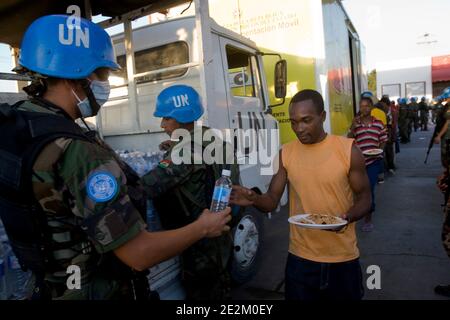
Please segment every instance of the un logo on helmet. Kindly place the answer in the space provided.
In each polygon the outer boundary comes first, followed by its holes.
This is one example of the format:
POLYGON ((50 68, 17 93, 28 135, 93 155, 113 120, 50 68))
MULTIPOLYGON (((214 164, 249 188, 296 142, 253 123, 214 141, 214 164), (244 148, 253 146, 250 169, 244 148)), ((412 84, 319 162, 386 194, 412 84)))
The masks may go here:
POLYGON ((70 5, 67 10, 67 13, 72 13, 72 15, 68 17, 65 24, 59 24, 59 30, 58 34, 59 38, 59 42, 64 45, 72 45, 75 37, 75 46, 80 47, 82 43, 85 48, 89 48, 89 30, 86 26, 83 31, 80 25, 81 18, 80 20, 81 13, 80 15, 81 11, 79 7, 75 5, 70 5), (65 30, 67 30, 67 35, 65 31, 65 30))
POLYGON ((178 108, 191 105, 189 103, 188 97, 189 98, 187 94, 183 94, 185 95, 181 95, 173 96, 172 98, 174 105, 175 108, 178 108))

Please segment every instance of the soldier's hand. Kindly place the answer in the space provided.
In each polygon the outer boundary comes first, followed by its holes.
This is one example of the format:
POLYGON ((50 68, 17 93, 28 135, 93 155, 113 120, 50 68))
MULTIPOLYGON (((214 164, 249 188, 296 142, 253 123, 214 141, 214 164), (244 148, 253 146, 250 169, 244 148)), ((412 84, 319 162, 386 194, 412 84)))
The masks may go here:
POLYGON ((241 206, 249 206, 254 205, 255 202, 257 197, 257 193, 252 190, 249 189, 241 186, 236 185, 232 185, 232 192, 230 196, 230 203, 233 204, 241 206))
POLYGON ((210 238, 217 237, 230 230, 230 228, 227 224, 232 218, 230 214, 231 210, 228 206, 225 210, 218 212, 211 212, 207 209, 205 209, 198 219, 198 223, 200 223, 202 227, 206 234, 205 237, 210 238))
POLYGON ((434 139, 434 143, 436 144, 440 144, 441 139, 439 138, 441 137, 436 136, 434 139))
POLYGON ((166 151, 170 149, 175 142, 170 140, 165 140, 167 141, 163 141, 159 146, 159 149, 162 151, 166 151))

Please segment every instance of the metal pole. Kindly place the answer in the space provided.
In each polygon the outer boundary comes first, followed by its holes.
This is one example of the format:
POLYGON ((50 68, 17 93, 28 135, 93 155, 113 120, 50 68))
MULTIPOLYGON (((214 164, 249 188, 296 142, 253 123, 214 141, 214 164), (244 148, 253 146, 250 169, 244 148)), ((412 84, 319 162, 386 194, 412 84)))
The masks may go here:
POLYGON ((92 10, 90 0, 84 0, 85 17, 86 19, 91 20, 92 20, 92 10))
POLYGON ((134 54, 132 34, 132 29, 131 20, 128 19, 124 21, 124 33, 125 37, 124 41, 126 52, 126 65, 128 81, 128 91, 130 110, 133 123, 134 121, 134 126, 133 131, 140 131, 139 112, 137 96, 137 89, 135 80, 135 76, 136 72, 134 54))
MULTIPOLYGON (((196 29, 198 41, 199 51, 200 73, 201 94, 203 98, 203 103, 210 110, 213 106, 208 105, 210 91, 207 90, 207 87, 214 88, 214 81, 213 58, 212 41, 210 24, 209 7, 208 0, 194 0, 195 8, 196 29)), ((207 112, 204 119, 205 121, 204 125, 208 125, 207 112)))

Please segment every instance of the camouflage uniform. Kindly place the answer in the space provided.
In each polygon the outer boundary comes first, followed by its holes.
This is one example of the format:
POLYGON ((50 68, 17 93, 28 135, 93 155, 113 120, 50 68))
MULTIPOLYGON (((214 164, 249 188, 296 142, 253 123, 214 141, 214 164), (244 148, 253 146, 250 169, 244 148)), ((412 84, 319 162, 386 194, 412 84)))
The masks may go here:
POLYGON ((448 205, 447 204, 447 208, 443 225, 441 238, 444 248, 448 256, 450 257, 450 217, 448 205))
MULTIPOLYGON (((157 167, 142 178, 148 194, 152 199, 164 229, 172 229, 182 227, 195 220, 209 204, 206 196, 208 192, 206 179, 208 167, 203 161, 199 164, 174 164, 174 155, 182 154, 182 147, 190 148, 193 156, 195 151, 194 144, 189 145, 181 141, 167 151, 164 158, 157 167)), ((232 239, 229 233, 218 238, 201 240, 182 253, 182 279, 188 300, 221 300, 230 298, 231 280, 227 267, 232 253, 232 239)), ((232 182, 238 183, 239 173, 235 164, 232 168, 232 182)), ((201 153, 210 141, 204 141, 203 145, 198 148, 201 153)), ((194 131, 191 131, 191 141, 194 141, 194 131)), ((208 127, 194 129, 201 130, 202 134, 208 127)))
MULTIPOLYGON (((450 111, 446 105, 444 108, 440 109, 436 119, 436 127, 439 128, 439 132, 448 120, 449 122, 450 120, 450 111)), ((450 126, 441 138, 441 163, 445 168, 448 164, 448 160, 446 148, 446 140, 450 138, 450 126)))
POLYGON ((422 101, 419 104, 420 122, 420 126, 422 131, 427 131, 428 129, 428 124, 429 108, 426 102, 422 101))
POLYGON ((410 106, 412 105, 407 105, 407 111, 408 127, 407 134, 408 138, 408 142, 410 142, 411 134, 413 130, 413 127, 415 127, 416 120, 416 116, 412 107, 410 106))
POLYGON ((419 107, 417 103, 415 102, 411 102, 409 105, 409 107, 412 112, 412 122, 414 127, 414 131, 418 131, 417 130, 419 127, 419 118, 418 113, 419 107))
POLYGON ((402 143, 406 143, 409 142, 409 135, 408 131, 410 126, 410 122, 409 113, 407 105, 400 105, 399 110, 399 116, 398 123, 399 127, 400 137, 402 143))
MULTIPOLYGON (((100 299, 131 298, 131 287, 129 279, 125 274, 131 270, 115 258, 113 251, 139 234, 147 226, 137 208, 144 202, 143 191, 138 185, 131 185, 129 178, 124 172, 126 166, 117 159, 114 152, 107 147, 96 143, 66 138, 59 138, 46 146, 35 161, 33 168, 35 174, 32 179, 34 193, 46 216, 47 225, 52 237, 54 265, 45 273, 45 283, 51 299, 100 299), (111 178, 110 182, 116 183, 116 189, 110 187, 111 199, 97 202, 88 191, 90 178, 95 177, 99 173, 108 173, 111 178), (68 265, 78 265, 81 270, 81 290, 67 290, 66 281, 68 276, 66 272, 68 265)), ((20 110, 53 114, 67 117, 61 109, 46 107, 26 101, 19 108, 20 110)))

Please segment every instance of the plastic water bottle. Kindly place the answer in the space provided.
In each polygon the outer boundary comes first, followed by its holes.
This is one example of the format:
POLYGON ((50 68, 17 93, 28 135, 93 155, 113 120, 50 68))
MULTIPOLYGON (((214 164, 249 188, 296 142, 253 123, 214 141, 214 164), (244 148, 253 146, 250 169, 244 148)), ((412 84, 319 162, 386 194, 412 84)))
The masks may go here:
POLYGON ((228 205, 231 192, 232 188, 232 183, 230 177, 232 171, 224 169, 222 172, 222 177, 217 180, 215 184, 214 192, 213 193, 211 207, 210 212, 217 212, 225 209, 228 205))
MULTIPOLYGON (((26 291, 26 286, 28 282, 31 277, 31 272, 27 271, 27 272, 22 271, 21 267, 9 243, 9 240, 5 232, 0 232, 0 251, 2 251, 0 257, 3 261, 4 285, 4 293, 5 299, 13 299, 20 300, 25 298, 26 291)), ((0 287, 1 285, 1 280, 0 281, 0 287)))
POLYGON ((17 300, 21 300, 25 299, 26 292, 25 292, 28 281, 31 277, 31 273, 22 271, 22 270, 17 258, 12 251, 8 258, 8 264, 9 272, 13 281, 12 292, 12 297, 10 298, 17 300))

